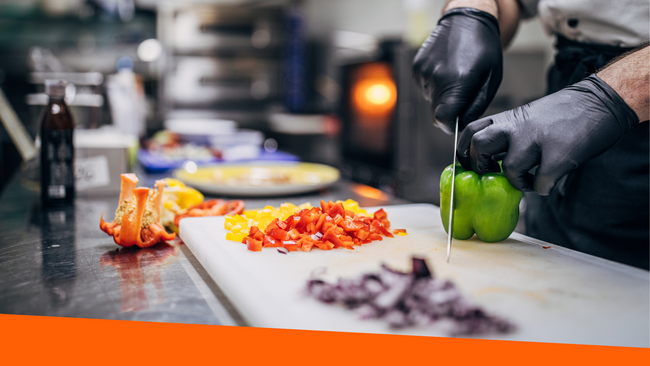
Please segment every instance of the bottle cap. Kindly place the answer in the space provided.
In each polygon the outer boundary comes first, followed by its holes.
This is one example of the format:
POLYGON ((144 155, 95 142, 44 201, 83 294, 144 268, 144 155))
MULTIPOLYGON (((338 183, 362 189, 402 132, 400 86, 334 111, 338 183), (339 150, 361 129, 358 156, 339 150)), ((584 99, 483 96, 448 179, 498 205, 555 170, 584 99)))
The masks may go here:
POLYGON ((61 98, 65 97, 67 83, 63 80, 55 79, 46 79, 45 82, 45 92, 51 97, 56 97, 61 98))

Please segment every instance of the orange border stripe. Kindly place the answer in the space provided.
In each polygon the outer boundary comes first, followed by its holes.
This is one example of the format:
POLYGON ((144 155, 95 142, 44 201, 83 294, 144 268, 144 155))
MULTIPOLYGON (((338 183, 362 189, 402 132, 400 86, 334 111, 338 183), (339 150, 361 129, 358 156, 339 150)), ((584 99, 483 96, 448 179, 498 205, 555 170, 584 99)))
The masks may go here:
POLYGON ((509 365, 606 364, 615 365, 647 362, 650 358, 650 348, 614 347, 430 337, 367 334, 182 324, 12 315, 0 315, 0 347, 3 351, 0 359, 4 365, 42 363, 50 365, 59 363, 93 365, 149 364, 156 363, 187 365, 189 361, 199 361, 229 365, 266 364, 336 365, 343 364, 370 365, 374 363, 402 365, 409 362, 424 362, 428 364, 456 365, 461 364, 482 365, 509 365))

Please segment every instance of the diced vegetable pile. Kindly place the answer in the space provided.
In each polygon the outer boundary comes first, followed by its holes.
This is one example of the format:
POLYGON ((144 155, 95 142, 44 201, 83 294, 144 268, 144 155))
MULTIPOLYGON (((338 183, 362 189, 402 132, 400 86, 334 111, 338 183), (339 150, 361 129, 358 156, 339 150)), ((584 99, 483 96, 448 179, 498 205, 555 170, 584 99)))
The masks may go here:
MULTIPOLYGON (((393 237, 386 212, 381 208, 370 217, 365 210, 359 208, 358 203, 352 200, 329 202, 321 201, 321 207, 313 207, 308 203, 297 207, 288 203, 282 204, 278 210, 268 206, 261 210, 245 211, 243 216, 239 215, 226 216, 225 228, 231 232, 226 234, 226 239, 247 244, 248 249, 252 251, 261 251, 263 247, 284 248, 289 251, 310 251, 315 247, 325 251, 337 248, 344 248, 353 250, 355 246, 383 240, 383 236, 393 237)), ((405 229, 395 230, 400 235, 406 235, 405 229)))
POLYGON ((329 283, 319 279, 310 279, 307 283, 307 293, 324 303, 339 304, 353 310, 364 319, 380 319, 397 328, 432 325, 438 323, 447 324, 442 328, 452 336, 466 336, 509 333, 515 330, 516 326, 508 320, 488 312, 465 297, 453 282, 435 277, 423 258, 412 258, 412 272, 401 272, 382 264, 379 272, 367 273, 351 278, 340 278, 334 283, 329 283))

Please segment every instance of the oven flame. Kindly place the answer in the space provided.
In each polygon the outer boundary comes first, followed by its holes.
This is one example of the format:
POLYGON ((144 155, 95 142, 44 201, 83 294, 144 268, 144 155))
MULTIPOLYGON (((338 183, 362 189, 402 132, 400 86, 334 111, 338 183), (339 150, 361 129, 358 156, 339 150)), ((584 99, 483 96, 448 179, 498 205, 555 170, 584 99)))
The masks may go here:
POLYGON ((380 105, 389 102, 391 97, 391 93, 389 89, 386 85, 380 84, 375 84, 368 89, 366 95, 367 98, 371 103, 380 105))
POLYGON ((396 90, 395 85, 392 79, 386 78, 378 79, 374 78, 359 81, 354 88, 354 104, 357 110, 370 114, 378 114, 383 115, 391 112, 396 102, 396 90))
POLYGON ((379 117, 384 118, 388 117, 392 112, 395 106, 397 98, 397 92, 395 82, 389 65, 384 62, 373 62, 364 64, 355 69, 352 75, 351 95, 353 108, 356 112, 369 117, 375 118, 379 117))

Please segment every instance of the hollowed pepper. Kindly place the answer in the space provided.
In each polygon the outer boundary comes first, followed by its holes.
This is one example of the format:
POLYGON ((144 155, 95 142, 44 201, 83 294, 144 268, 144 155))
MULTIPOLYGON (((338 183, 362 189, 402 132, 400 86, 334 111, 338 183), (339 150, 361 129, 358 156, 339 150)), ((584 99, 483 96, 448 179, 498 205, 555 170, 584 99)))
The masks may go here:
MULTIPOLYGON (((504 240, 509 237, 516 227, 519 216, 519 206, 523 193, 513 187, 501 173, 488 173, 480 175, 472 171, 466 170, 458 163, 456 167, 453 213, 453 225, 452 238, 460 240, 466 240, 471 238, 475 233, 479 239, 485 242, 496 242, 504 240)), ((440 183, 440 213, 445 231, 448 232, 452 166, 451 164, 442 173, 440 183)))
POLYGON ((160 204, 165 185, 165 181, 156 181, 155 189, 151 191, 144 187, 137 188, 138 179, 135 174, 121 174, 121 185, 120 202, 115 214, 115 219, 112 223, 104 221, 102 212, 100 219, 100 229, 113 237, 116 244, 126 247, 135 245, 142 248, 150 247, 163 240, 174 240, 175 234, 168 234, 160 223, 160 204))

